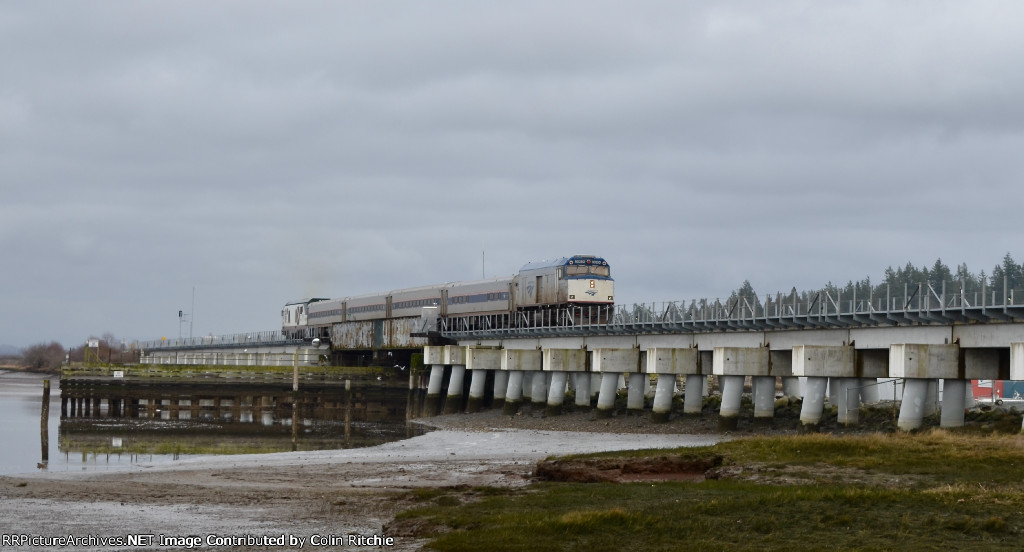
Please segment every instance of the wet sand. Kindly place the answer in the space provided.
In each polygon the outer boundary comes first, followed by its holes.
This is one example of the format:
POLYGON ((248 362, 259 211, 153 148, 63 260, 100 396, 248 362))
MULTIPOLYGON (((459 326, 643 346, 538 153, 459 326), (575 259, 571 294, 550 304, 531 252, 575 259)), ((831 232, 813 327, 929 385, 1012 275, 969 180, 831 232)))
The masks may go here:
MULTIPOLYGON (((298 538, 305 544, 301 549, 346 549, 352 546, 313 546, 309 538, 328 541, 336 536, 356 535, 366 537, 380 534, 396 513, 409 505, 402 496, 407 489, 464 485, 519 486, 528 485, 537 461, 549 456, 581 452, 708 445, 724 438, 708 432, 699 419, 653 427, 645 417, 621 417, 596 422, 587 412, 548 418, 503 415, 492 411, 478 414, 443 416, 420 421, 439 429, 414 438, 363 449, 228 456, 200 457, 102 472, 40 472, 0 477, 0 516, 5 534, 109 538, 140 534, 201 537, 206 550, 299 550, 298 538), (208 535, 286 538, 284 546, 205 546, 208 535), (688 428, 701 435, 679 432, 688 428)), ((419 550, 425 541, 394 534, 394 546, 381 547, 390 550, 419 550)), ((158 535, 149 547, 119 547, 135 550, 168 550, 182 547, 161 546, 158 535)), ((68 549, 83 550, 112 550, 118 547, 100 544, 68 549)), ((29 550, 33 547, 7 544, 3 550, 29 550)))

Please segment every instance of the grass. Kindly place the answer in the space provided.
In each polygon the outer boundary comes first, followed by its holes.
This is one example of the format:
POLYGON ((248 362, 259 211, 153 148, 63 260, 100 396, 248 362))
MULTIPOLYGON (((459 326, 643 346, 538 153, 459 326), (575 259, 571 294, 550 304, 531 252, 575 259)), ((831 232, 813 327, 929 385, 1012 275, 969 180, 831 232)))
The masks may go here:
MULTIPOLYGON (((1018 549, 1024 532, 1024 446, 1017 436, 982 436, 937 431, 921 434, 863 435, 845 436, 811 435, 741 439, 706 448, 677 450, 681 454, 722 455, 721 479, 698 482, 618 483, 538 483, 520 490, 440 489, 411 496, 420 505, 396 516, 397 524, 414 522, 429 529, 430 547, 439 550, 574 550, 599 551, 718 550, 995 550, 1018 549)), ((633 451, 631 455, 665 455, 662 451, 633 451)), ((598 455, 615 458, 623 453, 598 455)))

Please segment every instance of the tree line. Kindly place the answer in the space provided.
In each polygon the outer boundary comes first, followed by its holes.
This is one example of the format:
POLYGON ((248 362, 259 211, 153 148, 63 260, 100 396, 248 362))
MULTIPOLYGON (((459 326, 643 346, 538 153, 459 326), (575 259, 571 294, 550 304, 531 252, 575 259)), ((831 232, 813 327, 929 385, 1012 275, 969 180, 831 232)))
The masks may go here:
POLYGON ((139 362, 139 352, 137 348, 131 347, 116 338, 113 334, 106 333, 101 337, 92 336, 80 345, 66 349, 58 342, 54 341, 32 345, 23 350, 21 354, 20 365, 29 370, 43 372, 57 372, 64 361, 84 363, 91 362, 110 364, 130 364, 139 362), (95 341, 96 347, 88 347, 91 341, 95 341))
MULTIPOLYGON (((939 294, 945 282, 947 293, 959 293, 962 288, 967 297, 978 295, 984 290, 1001 294, 1005 280, 1008 290, 1024 290, 1024 266, 1014 260, 1011 254, 1007 253, 1000 264, 996 264, 989 274, 984 269, 977 273, 972 272, 965 263, 960 263, 954 271, 939 258, 930 266, 918 267, 909 262, 904 266, 894 268, 890 266, 884 271, 882 281, 876 284, 868 277, 858 281, 851 280, 841 287, 830 281, 820 289, 798 291, 795 287, 783 297, 795 294, 804 301, 818 293, 827 293, 833 298, 841 296, 847 300, 855 295, 859 300, 871 297, 885 297, 887 292, 901 297, 904 289, 916 290, 919 285, 930 285, 939 294)), ((730 302, 743 298, 751 304, 761 306, 761 301, 749 280, 745 280, 740 287, 731 293, 730 302)))

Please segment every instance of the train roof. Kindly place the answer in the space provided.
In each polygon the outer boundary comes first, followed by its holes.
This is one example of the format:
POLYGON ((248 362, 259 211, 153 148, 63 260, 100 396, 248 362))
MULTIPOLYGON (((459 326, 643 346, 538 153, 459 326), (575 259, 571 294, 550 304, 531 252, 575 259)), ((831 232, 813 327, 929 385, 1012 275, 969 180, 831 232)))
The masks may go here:
POLYGON ((562 257, 552 260, 545 260, 528 263, 519 270, 532 270, 562 266, 567 266, 571 260, 574 264, 580 261, 584 264, 588 261, 592 264, 607 266, 607 262, 602 258, 591 255, 574 255, 570 257, 562 257))
POLYGON ((298 300, 286 302, 285 306, 301 304, 307 304, 320 301, 324 301, 329 300, 329 298, 321 297, 315 297, 311 298, 305 298, 298 300))

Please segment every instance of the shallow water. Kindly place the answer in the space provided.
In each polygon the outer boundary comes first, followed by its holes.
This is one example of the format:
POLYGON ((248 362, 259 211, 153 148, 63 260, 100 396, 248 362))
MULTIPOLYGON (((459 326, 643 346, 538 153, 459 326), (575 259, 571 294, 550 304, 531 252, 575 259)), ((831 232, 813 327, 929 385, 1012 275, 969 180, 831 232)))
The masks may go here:
MULTIPOLYGON (((127 413, 111 412, 108 400, 85 415, 65 405, 63 416, 59 377, 11 371, 0 371, 0 470, 1 475, 45 470, 53 471, 126 469, 140 465, 174 461, 196 456, 247 453, 267 453, 297 450, 329 450, 370 446, 423 434, 425 428, 407 422, 408 396, 407 391, 356 380, 353 388, 362 400, 346 400, 342 390, 319 392, 315 398, 318 406, 308 408, 294 416, 291 407, 260 408, 240 403, 210 406, 210 388, 161 388, 162 396, 173 397, 173 401, 143 401, 127 413), (51 392, 45 433, 42 424, 43 379, 51 379, 51 392), (173 412, 160 402, 195 404, 194 408, 176 406, 173 412)), ((286 395, 290 390, 272 390, 273 395, 286 395)), ((266 388, 248 393, 267 394, 266 388)))

